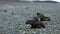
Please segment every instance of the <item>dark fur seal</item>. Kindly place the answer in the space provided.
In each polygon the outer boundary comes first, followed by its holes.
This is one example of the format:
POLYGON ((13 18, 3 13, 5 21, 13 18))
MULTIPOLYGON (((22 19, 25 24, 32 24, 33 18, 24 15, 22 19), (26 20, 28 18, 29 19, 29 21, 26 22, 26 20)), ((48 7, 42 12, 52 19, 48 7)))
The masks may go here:
POLYGON ((45 28, 45 24, 44 26, 43 22, 39 21, 32 20, 28 20, 27 19, 26 24, 30 24, 31 26, 31 28, 45 28))

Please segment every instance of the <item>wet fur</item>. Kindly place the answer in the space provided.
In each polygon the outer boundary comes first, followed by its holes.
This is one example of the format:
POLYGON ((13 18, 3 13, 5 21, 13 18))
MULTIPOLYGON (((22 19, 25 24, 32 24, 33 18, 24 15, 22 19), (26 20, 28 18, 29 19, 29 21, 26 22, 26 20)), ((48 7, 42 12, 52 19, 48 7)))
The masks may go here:
POLYGON ((31 28, 45 28, 45 26, 42 21, 50 21, 50 18, 49 17, 45 17, 43 14, 37 13, 37 15, 41 20, 39 22, 38 18, 34 17, 34 20, 28 20, 27 19, 26 24, 30 24, 31 26, 31 28))
POLYGON ((38 22, 33 20, 29 20, 25 22, 27 23, 25 24, 30 24, 31 26, 31 28, 45 28, 45 26, 42 22, 38 22))

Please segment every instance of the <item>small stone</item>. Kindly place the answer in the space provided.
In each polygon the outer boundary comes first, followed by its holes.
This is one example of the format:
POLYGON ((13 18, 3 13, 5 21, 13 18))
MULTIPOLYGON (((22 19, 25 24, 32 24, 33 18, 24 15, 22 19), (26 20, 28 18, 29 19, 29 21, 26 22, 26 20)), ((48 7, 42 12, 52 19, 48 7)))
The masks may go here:
POLYGON ((15 13, 13 12, 10 14, 15 15, 15 13))
POLYGON ((25 25, 29 28, 32 26, 29 24, 25 25))
POLYGON ((1 26, 0 26, 1 29, 3 27, 1 26))
POLYGON ((57 28, 57 30, 60 30, 60 28, 57 28))
POLYGON ((25 32, 24 30, 23 34, 27 34, 26 30, 25 32))
POLYGON ((4 10, 4 12, 7 12, 7 10, 4 10))
POLYGON ((20 23, 17 25, 22 25, 20 23))
POLYGON ((27 6, 26 9, 28 9, 27 6))
POLYGON ((24 33, 24 34, 28 34, 26 33, 28 32, 24 33))
POLYGON ((19 32, 22 32, 22 30, 19 30, 19 32))
POLYGON ((31 25, 29 24, 27 25, 25 26, 27 26, 31 25))
POLYGON ((36 32, 37 31, 31 30, 32 33, 35 34, 36 32))

